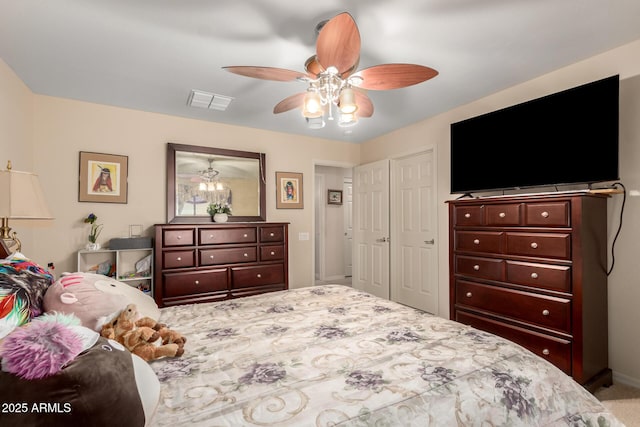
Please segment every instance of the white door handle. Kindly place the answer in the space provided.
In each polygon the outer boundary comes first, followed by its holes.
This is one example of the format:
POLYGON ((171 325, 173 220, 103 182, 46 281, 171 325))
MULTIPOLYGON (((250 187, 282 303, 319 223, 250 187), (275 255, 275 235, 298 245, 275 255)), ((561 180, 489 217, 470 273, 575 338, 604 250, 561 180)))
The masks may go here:
POLYGON ((383 238, 376 239, 376 242, 382 243, 390 241, 389 240, 389 239, 385 237, 381 237, 383 238))

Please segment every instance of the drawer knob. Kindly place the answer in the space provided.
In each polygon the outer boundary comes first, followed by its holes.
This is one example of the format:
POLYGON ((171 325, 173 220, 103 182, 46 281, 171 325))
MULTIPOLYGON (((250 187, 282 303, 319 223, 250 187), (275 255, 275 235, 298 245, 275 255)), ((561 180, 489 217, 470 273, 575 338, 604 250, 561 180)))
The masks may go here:
POLYGON ((480 241, 479 239, 474 239, 473 243, 477 245, 481 242, 480 241))
POLYGON ((473 268, 475 271, 479 271, 480 270, 480 266, 478 265, 474 265, 473 268))
POLYGON ((243 254, 244 257, 248 257, 248 254, 246 253, 243 254))
POLYGON ((465 213, 464 217, 466 218, 470 218, 471 216, 471 214, 469 213, 465 213))
POLYGON ((550 314, 549 310, 546 309, 542 311, 542 314, 545 316, 549 316, 550 314))
POLYGON ((275 235, 272 231, 270 234, 270 237, 274 237, 275 235))
POLYGON ((467 292, 466 295, 466 297, 470 298, 472 297, 472 293, 471 292, 467 292))
POLYGON ((531 273, 531 277, 532 279, 536 279, 538 278, 538 274, 534 272, 535 273, 531 273))
POLYGON ((500 218, 504 218, 506 217, 506 213, 502 212, 500 212, 499 215, 500 218))
POLYGON ((532 247, 530 248, 536 249, 538 248, 538 244, 536 242, 532 242, 530 246, 532 247))
POLYGON ((249 237, 248 236, 246 233, 242 236, 245 238, 249 237))
POLYGON ((549 350, 545 348, 545 350, 544 348, 542 352, 543 354, 543 355, 547 356, 551 353, 550 352, 549 350))
POLYGON ((214 259, 214 255, 210 255, 210 257, 209 255, 210 259, 214 259))
POLYGON ((541 215, 543 218, 547 218, 549 217, 549 213, 546 211, 545 211, 541 213, 541 215))
POLYGON ((178 260, 176 261, 180 261, 183 259, 180 257, 175 258, 178 260))
POLYGON ((181 240, 182 238, 181 234, 180 236, 179 234, 177 237, 178 240, 181 240))
POLYGON ((259 272, 257 275, 257 278, 261 278, 262 276, 259 272))
POLYGON ((213 239, 214 235, 212 234, 210 234, 209 237, 209 239, 213 239))
POLYGON ((272 250, 270 253, 271 256, 274 256, 275 254, 274 250, 273 252, 272 250))
POLYGON ((195 285, 199 285, 199 280, 195 280, 194 283, 195 285))

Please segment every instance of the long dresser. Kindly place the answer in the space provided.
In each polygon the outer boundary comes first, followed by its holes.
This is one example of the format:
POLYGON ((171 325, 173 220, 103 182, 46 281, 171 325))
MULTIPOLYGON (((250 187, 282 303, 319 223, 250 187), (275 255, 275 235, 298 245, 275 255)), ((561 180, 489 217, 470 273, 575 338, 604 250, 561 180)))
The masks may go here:
POLYGON ((210 302, 288 289, 288 223, 253 223, 161 224, 155 225, 155 302, 161 307, 180 304, 210 302))
POLYGON ((558 193, 554 194, 463 199, 448 202, 450 223, 450 315, 452 319, 501 336, 518 343, 551 362, 591 391, 612 382, 611 371, 608 366, 607 261, 607 196, 587 193, 558 193))

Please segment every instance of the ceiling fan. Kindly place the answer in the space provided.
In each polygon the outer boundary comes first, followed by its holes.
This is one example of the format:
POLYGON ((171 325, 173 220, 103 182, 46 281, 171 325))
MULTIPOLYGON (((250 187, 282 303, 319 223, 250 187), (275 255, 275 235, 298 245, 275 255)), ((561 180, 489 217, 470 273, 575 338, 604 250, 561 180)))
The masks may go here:
POLYGON ((228 66, 222 68, 236 74, 254 78, 279 81, 292 81, 296 80, 308 83, 308 91, 295 94, 284 99, 274 107, 274 114, 285 112, 295 108, 300 108, 310 127, 323 127, 325 114, 332 121, 334 105, 339 115, 339 125, 348 126, 355 124, 358 118, 371 117, 374 109, 371 100, 366 94, 366 90, 387 90, 401 88, 417 84, 432 78, 439 74, 436 70, 422 65, 398 63, 377 65, 356 72, 360 57, 361 38, 353 17, 349 13, 344 12, 318 25, 319 31, 316 43, 316 54, 305 60, 305 73, 286 69, 256 66, 228 66))

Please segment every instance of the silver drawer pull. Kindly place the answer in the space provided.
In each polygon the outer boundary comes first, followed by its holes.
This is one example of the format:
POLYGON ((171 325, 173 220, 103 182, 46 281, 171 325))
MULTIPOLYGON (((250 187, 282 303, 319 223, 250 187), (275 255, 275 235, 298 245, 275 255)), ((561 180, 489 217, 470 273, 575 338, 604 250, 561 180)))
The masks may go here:
POLYGON ((259 272, 256 276, 257 278, 261 278, 262 276, 259 272))
POLYGON ((549 316, 550 314, 549 310, 546 309, 542 311, 542 314, 545 316, 549 316))
POLYGON ((535 242, 533 242, 530 244, 531 248, 536 249, 538 248, 538 244, 535 242))
POLYGON ((474 239, 473 243, 476 245, 480 244, 480 240, 478 239, 474 239))
POLYGON ((502 218, 506 217, 506 214, 504 212, 500 212, 499 215, 500 218, 502 218))
POLYGON ((274 253, 276 252, 272 251, 271 250, 270 255, 274 256, 276 254, 274 253))
POLYGON ((537 273, 533 272, 535 273, 531 273, 531 278, 533 279, 537 279, 539 277, 537 273))
POLYGON ((549 217, 549 213, 546 211, 545 211, 541 213, 541 215, 543 218, 547 218, 549 217))
POLYGON ((471 216, 471 214, 469 213, 467 213, 463 216, 466 218, 470 218, 471 216))
POLYGON ((209 239, 213 239, 214 235, 212 234, 210 234, 209 237, 209 239))
POLYGON ((199 285, 199 280, 195 280, 194 283, 195 285, 199 285))
POLYGON ((466 295, 466 297, 470 298, 472 297, 472 293, 471 292, 467 292, 466 295))
POLYGON ((480 266, 478 265, 474 265, 473 268, 475 271, 479 271, 480 270, 480 266))
POLYGON ((274 237, 275 235, 272 231, 270 234, 270 237, 274 237))
POLYGON ((177 237, 178 240, 181 240, 182 238, 181 234, 180 236, 179 234, 177 237))
POLYGON ((181 261, 183 259, 181 257, 177 257, 176 259, 177 261, 181 261))
POLYGON ((246 253, 243 254, 244 257, 248 257, 248 254, 246 253))
POLYGON ((210 257, 209 255, 210 259, 214 259, 214 255, 210 255, 210 257))
POLYGON ((246 238, 249 236, 246 234, 244 234, 243 237, 246 238))
POLYGON ((550 352, 549 350, 545 348, 545 350, 544 348, 542 352, 543 354, 543 355, 547 356, 551 353, 550 352))

